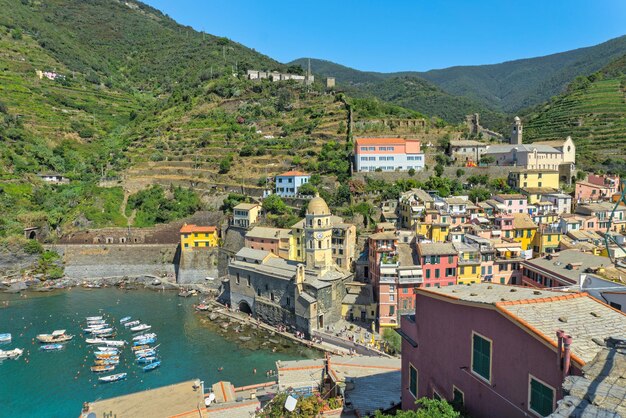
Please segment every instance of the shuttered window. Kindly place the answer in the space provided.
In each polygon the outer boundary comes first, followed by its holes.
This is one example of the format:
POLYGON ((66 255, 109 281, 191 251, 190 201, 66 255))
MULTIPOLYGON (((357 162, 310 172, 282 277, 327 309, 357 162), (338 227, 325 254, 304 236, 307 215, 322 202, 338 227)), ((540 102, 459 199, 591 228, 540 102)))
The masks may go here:
POLYGON ((550 415, 553 411, 554 397, 554 390, 550 387, 531 377, 530 379, 529 396, 530 397, 529 401, 530 409, 534 412, 543 417, 550 415))
POLYGON ((489 382, 491 379, 491 341, 475 333, 472 336, 473 339, 472 344, 472 371, 489 382))
POLYGON ((410 365, 409 370, 409 390, 412 395, 416 398, 417 398, 417 381, 418 377, 417 370, 412 366, 414 365, 410 365))

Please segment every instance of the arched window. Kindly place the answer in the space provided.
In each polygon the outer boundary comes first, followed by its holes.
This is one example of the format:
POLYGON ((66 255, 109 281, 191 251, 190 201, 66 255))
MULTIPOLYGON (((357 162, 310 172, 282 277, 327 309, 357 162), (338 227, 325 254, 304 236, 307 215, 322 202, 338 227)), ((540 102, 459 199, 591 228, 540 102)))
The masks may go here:
POLYGON ((321 219, 318 219, 318 226, 322 227, 320 226, 322 226, 322 222, 321 219))
POLYGON ((322 242, 320 241, 318 241, 318 249, 321 249, 322 247, 322 242))

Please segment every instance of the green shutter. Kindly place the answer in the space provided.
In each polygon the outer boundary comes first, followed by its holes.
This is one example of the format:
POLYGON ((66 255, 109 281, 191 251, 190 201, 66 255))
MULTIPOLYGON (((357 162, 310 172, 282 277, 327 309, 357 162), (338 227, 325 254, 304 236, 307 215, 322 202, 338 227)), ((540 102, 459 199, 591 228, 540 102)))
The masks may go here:
POLYGON ((410 366, 409 387, 409 389, 411 393, 415 397, 417 397, 417 371, 411 364, 410 366))
POLYGON ((491 342, 483 338, 476 334, 473 334, 473 352, 472 371, 490 382, 491 346, 491 342))
POLYGON ((547 416, 553 412, 554 390, 549 387, 536 380, 531 378, 530 387, 530 408, 542 416, 547 416))

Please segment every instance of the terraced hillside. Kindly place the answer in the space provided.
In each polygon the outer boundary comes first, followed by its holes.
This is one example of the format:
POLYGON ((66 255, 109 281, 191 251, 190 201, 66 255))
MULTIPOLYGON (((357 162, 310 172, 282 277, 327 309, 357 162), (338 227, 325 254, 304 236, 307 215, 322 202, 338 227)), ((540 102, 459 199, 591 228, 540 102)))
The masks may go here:
POLYGON ((578 78, 569 87, 567 93, 556 97, 549 103, 530 112, 525 118, 525 139, 532 141, 562 138, 570 135, 576 143, 580 156, 579 160, 584 168, 602 167, 606 169, 626 170, 626 55, 601 71, 590 76, 578 78))

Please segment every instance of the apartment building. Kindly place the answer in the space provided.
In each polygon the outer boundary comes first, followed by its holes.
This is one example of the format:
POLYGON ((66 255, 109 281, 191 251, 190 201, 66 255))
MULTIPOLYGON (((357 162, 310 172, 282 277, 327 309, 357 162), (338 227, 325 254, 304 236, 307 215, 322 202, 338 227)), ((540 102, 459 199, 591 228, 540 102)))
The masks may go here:
POLYGON ((424 168, 425 162, 425 158, 420 149, 420 141, 400 138, 357 138, 355 142, 354 154, 356 171, 360 172, 375 171, 407 171, 411 169, 420 170, 424 168))

